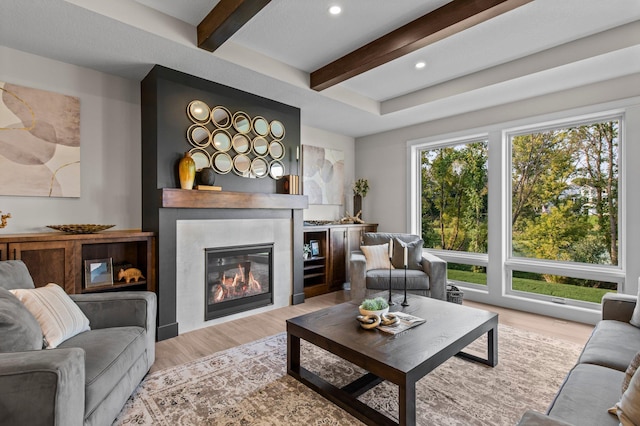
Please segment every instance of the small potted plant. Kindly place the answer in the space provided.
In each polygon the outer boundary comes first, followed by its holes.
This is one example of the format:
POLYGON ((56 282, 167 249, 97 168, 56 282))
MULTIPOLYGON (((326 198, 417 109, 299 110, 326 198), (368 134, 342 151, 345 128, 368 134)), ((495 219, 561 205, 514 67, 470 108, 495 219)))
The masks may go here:
POLYGON ((310 257, 311 253, 311 248, 310 244, 304 244, 303 249, 303 257, 304 259, 308 259, 310 257))
POLYGON ((369 190, 369 184, 367 179, 361 178, 355 182, 353 186, 354 202, 354 213, 353 211, 354 216, 362 218, 362 200, 367 194, 369 190))
POLYGON ((378 297, 374 299, 365 299, 359 307, 360 314, 364 316, 365 315, 375 315, 380 316, 387 313, 389 309, 389 305, 385 299, 381 297, 378 297))

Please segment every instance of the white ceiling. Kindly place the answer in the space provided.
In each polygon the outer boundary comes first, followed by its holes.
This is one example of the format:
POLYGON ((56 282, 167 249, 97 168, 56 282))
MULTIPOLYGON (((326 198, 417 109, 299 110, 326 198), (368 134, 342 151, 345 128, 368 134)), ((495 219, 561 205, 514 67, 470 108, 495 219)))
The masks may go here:
POLYGON ((309 89, 309 73, 410 21, 445 4, 448 0, 273 0, 213 54, 197 48, 195 27, 218 2, 214 0, 2 0, 0 19, 0 45, 140 81, 156 63, 301 108, 303 124, 351 136, 357 137, 606 80, 640 72, 640 0, 537 0, 320 92, 309 89), (344 13, 337 17, 327 14, 332 4, 341 4, 344 13), (428 65, 420 71, 413 67, 419 59, 428 65))

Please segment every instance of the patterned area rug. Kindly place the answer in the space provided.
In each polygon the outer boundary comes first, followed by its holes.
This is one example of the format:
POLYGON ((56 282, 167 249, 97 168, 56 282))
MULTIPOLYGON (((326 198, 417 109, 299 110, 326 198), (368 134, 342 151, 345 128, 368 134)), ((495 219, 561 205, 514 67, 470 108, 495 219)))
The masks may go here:
MULTIPOLYGON (((286 374, 286 334, 283 333, 208 356, 182 365, 148 375, 129 400, 116 420, 114 425, 318 425, 358 425, 362 423, 286 374)), ((580 353, 581 345, 549 338, 530 332, 499 325, 499 365, 493 368, 454 357, 443 364, 419 381, 417 385, 417 424, 422 425, 514 425, 527 409, 545 410, 580 353)), ((307 343, 302 340, 301 364, 336 385, 341 386, 352 381, 363 373, 359 368, 307 343)), ((397 419, 397 386, 385 381, 360 397, 363 402, 397 419)), ((467 348, 467 352, 482 354, 486 349, 486 340, 479 339, 467 348)))

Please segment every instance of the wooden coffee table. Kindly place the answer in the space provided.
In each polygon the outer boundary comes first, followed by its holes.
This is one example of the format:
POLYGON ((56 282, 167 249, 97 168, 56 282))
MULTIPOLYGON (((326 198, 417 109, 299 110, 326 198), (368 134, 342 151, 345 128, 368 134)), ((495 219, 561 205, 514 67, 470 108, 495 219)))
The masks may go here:
POLYGON ((359 301, 352 301, 287 320, 287 370, 290 375, 362 421, 370 425, 416 425, 416 382, 452 356, 459 356, 494 367, 498 361, 498 314, 482 310, 410 294, 407 307, 400 306, 401 298, 394 297, 396 305, 391 307, 391 311, 401 311, 426 319, 426 322, 397 335, 388 334, 378 330, 366 330, 360 327, 357 319, 359 301), (341 388, 336 387, 300 365, 300 339, 303 339, 368 371, 364 376, 341 388), (399 423, 359 401, 358 397, 384 380, 394 383, 399 386, 399 423), (461 352, 465 347, 485 333, 488 334, 487 359, 461 352))

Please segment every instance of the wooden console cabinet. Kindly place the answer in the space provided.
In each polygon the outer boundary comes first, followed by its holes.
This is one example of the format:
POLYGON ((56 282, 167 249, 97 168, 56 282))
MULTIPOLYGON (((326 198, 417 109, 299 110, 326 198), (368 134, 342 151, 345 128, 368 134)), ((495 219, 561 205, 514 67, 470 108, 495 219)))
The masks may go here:
POLYGON ((318 255, 310 257, 304 261, 304 289, 305 297, 310 297, 342 289, 344 283, 348 281, 349 273, 349 254, 353 251, 359 249, 362 233, 367 232, 377 232, 377 224, 329 224, 323 225, 304 226, 304 244, 308 244, 313 240, 318 241, 320 251, 318 255))
POLYGON ((156 274, 155 259, 155 238, 153 232, 124 231, 106 231, 94 234, 39 233, 25 234, 0 235, 0 260, 20 259, 27 265, 36 287, 40 287, 52 282, 64 288, 67 293, 72 294, 122 289, 155 291, 156 274), (113 266, 113 284, 86 287, 84 271, 85 260, 111 259, 113 266), (118 267, 123 263, 139 269, 146 279, 135 282, 118 281, 118 267))

